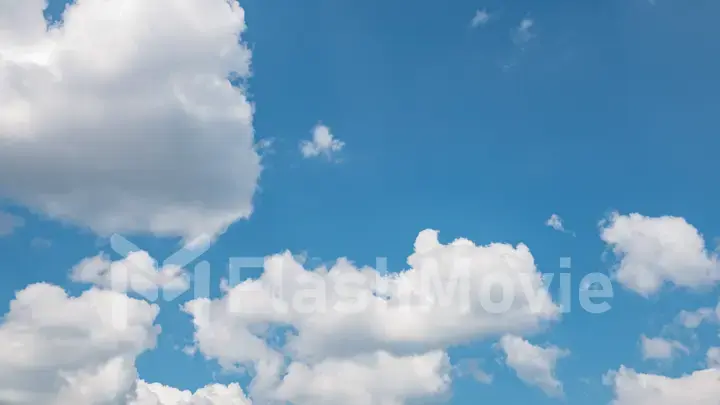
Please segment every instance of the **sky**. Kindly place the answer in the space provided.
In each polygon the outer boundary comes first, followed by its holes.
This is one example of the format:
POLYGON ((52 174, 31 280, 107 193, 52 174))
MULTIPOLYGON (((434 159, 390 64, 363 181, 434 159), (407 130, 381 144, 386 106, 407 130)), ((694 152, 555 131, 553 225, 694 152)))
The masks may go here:
POLYGON ((446 3, 362 0, 75 0, 0 0, 0 314, 0 405, 385 405, 446 404, 720 405, 720 232, 719 193, 712 183, 718 146, 717 96, 720 92, 716 1, 640 0, 457 1, 446 3), (512 298, 502 311, 491 305, 512 298))

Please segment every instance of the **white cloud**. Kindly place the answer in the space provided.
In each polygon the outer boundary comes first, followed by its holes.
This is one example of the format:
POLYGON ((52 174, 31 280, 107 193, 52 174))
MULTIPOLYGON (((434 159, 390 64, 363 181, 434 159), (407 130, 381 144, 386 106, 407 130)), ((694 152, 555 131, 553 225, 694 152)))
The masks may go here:
POLYGON ((641 295, 647 297, 659 291, 665 283, 671 283, 677 286, 693 289, 711 286, 720 281, 720 269, 716 255, 707 252, 702 235, 682 218, 666 216, 660 217, 646 217, 639 214, 621 215, 615 213, 606 222, 602 223, 601 236, 604 242, 611 247, 619 262, 614 276, 618 282, 641 295))
POLYGON ((326 125, 318 124, 312 129, 312 140, 301 141, 300 146, 300 150, 303 156, 306 158, 316 157, 322 154, 331 159, 332 159, 334 154, 342 150, 345 145, 343 141, 337 140, 326 125))
POLYGON ((137 355, 154 347, 159 329, 153 324, 159 308, 143 301, 131 299, 124 295, 112 291, 91 289, 77 297, 69 297, 61 288, 46 284, 34 284, 17 293, 0 325, 0 403, 11 405, 125 405, 124 401, 134 388, 136 377, 134 362, 137 355), (120 327, 114 315, 117 308, 124 308, 124 327, 120 327))
POLYGON ((409 270, 385 275, 372 268, 357 268, 342 258, 331 269, 321 268, 309 272, 288 253, 266 258, 261 279, 247 281, 230 289, 224 298, 217 300, 197 299, 186 304, 185 309, 195 317, 197 347, 205 354, 230 364, 252 361, 273 356, 264 341, 250 329, 252 324, 267 323, 292 326, 298 333, 289 338, 286 349, 302 360, 315 360, 330 357, 346 357, 383 350, 398 354, 431 350, 476 339, 504 334, 536 331, 548 322, 559 318, 560 310, 542 284, 531 253, 524 245, 512 246, 498 243, 479 247, 464 238, 447 245, 439 244, 436 231, 426 230, 419 234, 415 243, 415 253, 408 258, 409 270), (506 282, 507 298, 503 297, 499 282, 506 282), (506 308, 489 306, 504 303, 506 308))
POLYGON ((477 10, 472 20, 471 21, 471 26, 473 27, 477 27, 482 26, 488 23, 490 19, 490 15, 485 8, 481 10, 477 10))
POLYGON ((345 259, 339 259, 332 267, 307 270, 289 252, 269 257, 259 263, 265 269, 260 278, 228 286, 225 296, 219 299, 196 299, 185 304, 185 311, 192 315, 195 326, 195 349, 208 358, 216 359, 225 368, 245 367, 254 370, 256 375, 249 392, 256 398, 287 400, 297 403, 336 403, 356 400, 362 403, 400 405, 410 400, 442 394, 448 378, 444 351, 448 346, 504 334, 533 332, 559 317, 559 309, 541 283, 541 276, 527 247, 502 244, 479 246, 463 238, 446 245, 439 243, 437 231, 425 230, 415 240, 415 252, 408 258, 409 270, 386 274, 383 268, 357 267, 345 259), (491 290, 493 278, 501 277, 515 292, 514 300, 503 310, 493 312, 484 306, 486 298, 500 303, 501 291, 491 290), (292 329, 280 347, 267 341, 266 331, 275 326, 292 329), (288 367, 283 364, 285 355, 293 361, 288 367))
POLYGON ((0 112, 0 189, 5 197, 53 217, 91 228, 99 234, 124 233, 149 233, 190 238, 205 233, 216 235, 238 219, 250 216, 261 161, 253 146, 253 108, 241 89, 231 86, 228 75, 246 79, 250 73, 250 50, 237 40, 245 28, 244 10, 233 0, 132 0, 120 1, 86 0, 69 5, 61 24, 46 30, 43 0, 0 1, 0 103, 4 106, 0 112))
POLYGON ((563 224, 562 219, 559 215, 555 214, 552 214, 550 218, 545 222, 546 226, 549 226, 556 230, 563 232, 565 231, 563 224))
POLYGON ((545 225, 550 227, 557 231, 570 234, 576 236, 574 232, 566 229, 563 222, 562 218, 557 214, 553 214, 546 220, 545 225))
POLYGON ((450 387, 449 360, 445 352, 433 351, 422 355, 399 357, 383 352, 346 359, 329 359, 313 365, 294 363, 290 365, 282 381, 272 394, 272 399, 290 402, 294 405, 332 405, 336 404, 359 405, 402 405, 414 399, 425 399, 444 394, 450 387))
POLYGON ((124 259, 113 262, 105 255, 99 255, 84 259, 71 270, 71 279, 76 282, 88 283, 120 292, 126 292, 131 291, 146 295, 151 294, 156 295, 159 289, 165 292, 182 293, 190 287, 188 276, 184 270, 177 266, 170 265, 159 268, 156 261, 145 251, 132 252, 124 259))
POLYGON ((25 225, 25 221, 23 218, 6 212, 0 211, 0 237, 6 236, 10 235, 14 233, 16 229, 23 227, 25 225))
POLYGON ((47 284, 33 284, 18 292, 9 309, 0 322, 0 403, 6 405, 251 405, 237 383, 225 386, 215 384, 204 387, 193 393, 157 384, 150 384, 138 379, 135 361, 138 355, 155 347, 160 328, 154 323, 159 311, 158 307, 141 300, 132 299, 123 294, 108 290, 91 289, 76 297, 69 296, 59 287, 47 284))
POLYGON ((213 384, 201 388, 194 392, 186 390, 181 390, 156 383, 147 383, 141 380, 137 385, 136 397, 131 400, 128 405, 251 405, 252 403, 245 394, 239 384, 235 383, 227 385, 213 384))
POLYGON ((641 344, 643 359, 648 360, 667 360, 672 359, 677 352, 681 352, 687 354, 689 353, 689 349, 677 341, 664 339, 659 337, 655 338, 649 338, 644 335, 641 338, 641 344))
POLYGON ((520 45, 526 43, 532 39, 535 35, 529 31, 534 25, 534 21, 529 18, 524 18, 515 29, 513 32, 513 40, 516 44, 520 45))
POLYGON ((516 372, 519 378, 527 384, 539 387, 544 392, 549 396, 555 397, 559 397, 563 396, 563 384, 555 377, 555 371, 557 360, 570 354, 568 350, 561 349, 554 346, 550 346, 545 348, 534 345, 519 337, 510 335, 505 335, 499 340, 498 345, 504 352, 506 356, 505 360, 506 364, 516 372))
POLYGON ((704 322, 716 322, 720 321, 720 305, 719 303, 716 309, 710 308, 700 308, 694 311, 681 311, 676 318, 676 321, 688 329, 696 329, 704 322))
POLYGON ((688 404, 699 405, 717 405, 720 397, 720 369, 711 369, 696 371, 694 373, 675 378, 659 375, 638 373, 634 370, 622 366, 618 371, 608 373, 605 377, 606 383, 614 387, 614 399, 611 405, 684 405, 688 404))

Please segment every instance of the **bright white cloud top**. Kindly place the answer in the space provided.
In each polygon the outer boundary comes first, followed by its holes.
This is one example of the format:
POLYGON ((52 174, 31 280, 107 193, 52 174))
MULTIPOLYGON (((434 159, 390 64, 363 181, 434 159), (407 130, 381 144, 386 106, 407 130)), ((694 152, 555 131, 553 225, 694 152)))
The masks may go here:
POLYGON ((666 284, 692 289, 701 289, 714 286, 720 279, 720 267, 716 253, 708 252, 701 234, 683 218, 667 216, 659 217, 648 217, 635 213, 628 215, 622 215, 615 213, 608 220, 601 223, 601 238, 612 250, 619 261, 615 275, 616 280, 628 288, 646 297, 656 293, 666 284))
POLYGON ((615 398, 610 405, 681 405, 685 404, 704 405, 716 405, 720 396, 720 369, 709 369, 697 371, 677 378, 673 378, 660 375, 639 373, 623 366, 618 371, 609 373, 605 377, 606 383, 614 388, 615 398))
POLYGON ((253 107, 241 88, 232 86, 227 77, 244 78, 250 76, 250 50, 238 40, 245 29, 244 10, 233 0, 131 0, 119 1, 83 0, 67 8, 62 24, 47 29, 43 13, 45 0, 0 1, 0 135, 0 196, 41 211, 49 216, 91 228, 98 233, 145 233, 191 238, 205 233, 217 236, 230 224, 252 213, 252 200, 261 168, 259 157, 254 148, 253 107))

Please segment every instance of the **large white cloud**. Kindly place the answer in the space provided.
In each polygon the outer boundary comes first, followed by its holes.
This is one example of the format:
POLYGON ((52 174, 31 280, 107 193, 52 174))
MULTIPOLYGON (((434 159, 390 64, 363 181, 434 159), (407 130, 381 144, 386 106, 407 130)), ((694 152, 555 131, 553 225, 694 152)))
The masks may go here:
POLYGON ((384 273, 383 269, 359 268, 342 258, 330 268, 307 270, 289 253, 269 257, 256 264, 265 267, 261 277, 229 287, 221 299, 197 299, 186 303, 185 310, 192 315, 195 326, 195 348, 208 358, 217 359, 223 367, 245 366, 254 369, 256 376, 251 393, 270 400, 288 400, 294 403, 346 403, 357 397, 360 403, 401 404, 416 397, 436 395, 444 391, 442 382, 449 378, 443 366, 446 347, 479 339, 496 337, 506 333, 529 333, 539 330, 545 323, 559 318, 560 310, 544 287, 529 250, 523 245, 492 244, 480 247, 463 238, 446 245, 439 243, 437 231, 425 230, 417 236, 414 253, 408 258, 409 269, 399 273, 384 273), (407 376, 406 386, 392 388, 381 378, 371 377, 384 368, 403 370, 411 364, 416 370, 396 374, 407 376), (270 344, 267 337, 274 326, 292 331, 281 344, 270 344), (352 387, 339 370, 355 375, 360 383, 352 387), (289 356, 293 363, 285 368, 282 358, 289 356))
POLYGON ((622 366, 618 371, 609 373, 606 377, 606 382, 613 387, 615 397, 611 405, 684 405, 688 404, 699 405, 718 405, 720 401, 720 369, 712 369, 700 370, 693 373, 674 378, 659 375, 639 373, 633 370, 622 366))
POLYGON ((407 259, 411 269, 398 273, 383 274, 372 268, 358 268, 342 258, 331 268, 307 270, 288 253, 267 258, 261 278, 244 282, 231 288, 223 298, 216 300, 200 299, 189 302, 185 309, 195 317, 197 347, 206 354, 230 363, 250 361, 268 350, 256 326, 269 323, 293 327, 297 333, 288 340, 286 350, 295 356, 306 360, 348 356, 381 350, 402 354, 436 349, 480 338, 536 331, 546 323, 559 318, 560 310, 544 287, 530 251, 523 245, 492 244, 480 247, 463 238, 446 245, 438 243, 436 231, 426 230, 419 234, 415 244, 415 252, 407 259), (231 345, 237 338, 245 343, 231 345))
POLYGON ((4 405, 247 405, 251 403, 238 384, 224 385, 211 384, 193 393, 155 383, 150 384, 138 379, 135 360, 141 353, 154 348, 160 329, 154 322, 158 312, 158 307, 141 300, 132 299, 116 291, 91 289, 76 297, 69 296, 59 287, 47 284, 34 284, 17 293, 0 325, 0 402, 4 405))
POLYGON ((48 215, 88 227, 101 234, 121 232, 191 237, 206 233, 216 235, 237 219, 251 215, 253 196, 260 171, 260 159, 253 146, 253 109, 242 89, 232 86, 227 77, 247 78, 250 73, 250 51, 238 40, 245 27, 244 11, 235 0, 80 0, 65 11, 62 24, 47 29, 43 14, 44 0, 0 0, 0 115, 0 195, 48 215))
POLYGON ((628 215, 615 214, 602 224, 601 237, 613 250, 619 261, 615 277, 624 286, 644 296, 648 296, 658 292, 666 282, 681 287, 694 289, 711 286, 720 281, 720 267, 716 254, 707 251, 703 237, 696 229, 682 218, 666 216, 660 217, 648 217, 635 213, 628 215))

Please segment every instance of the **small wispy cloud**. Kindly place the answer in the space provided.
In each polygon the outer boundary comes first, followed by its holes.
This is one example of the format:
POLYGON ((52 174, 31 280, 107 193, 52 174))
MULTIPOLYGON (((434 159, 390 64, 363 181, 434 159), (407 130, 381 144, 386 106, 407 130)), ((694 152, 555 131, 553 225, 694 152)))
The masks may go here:
POLYGON ((490 15, 485 8, 481 10, 477 10, 475 14, 475 15, 471 21, 471 26, 474 28, 485 25, 486 24, 490 21, 490 15))
POLYGON ((273 153, 276 151, 272 148, 276 140, 273 138, 266 138, 264 139, 260 139, 255 145, 255 150, 259 153, 264 155, 273 153))
POLYGON ((689 349, 678 341, 664 339, 659 337, 655 338, 649 338, 643 334, 641 337, 641 345, 643 357, 644 360, 670 360, 679 352, 686 354, 689 354, 689 349))
POLYGON ((48 239, 40 237, 36 237, 31 240, 31 246, 34 248, 39 249, 43 249, 50 248, 52 245, 52 241, 48 239))
POLYGON ((487 373, 481 369, 480 365, 480 361, 477 359, 463 359, 453 368, 458 377, 470 377, 479 382, 485 384, 491 384, 494 378, 493 375, 487 373))
POLYGON ((328 127, 318 123, 312 130, 312 140, 305 140, 300 143, 300 150, 304 158, 310 158, 324 155, 330 159, 332 159, 335 153, 340 151, 344 148, 345 143, 335 138, 328 127))
POLYGON ((535 35, 531 31, 531 29, 534 25, 534 21, 529 18, 524 18, 514 30, 513 33, 513 42, 518 45, 524 44, 530 41, 535 35))
POLYGON ((557 214, 554 213, 546 220, 545 225, 550 227, 557 231, 565 233, 571 234, 575 237, 575 233, 565 228, 562 218, 557 214))
POLYGON ((0 237, 4 236, 8 236, 14 233, 17 229, 22 227, 25 225, 25 221, 23 218, 6 212, 0 211, 0 237))

